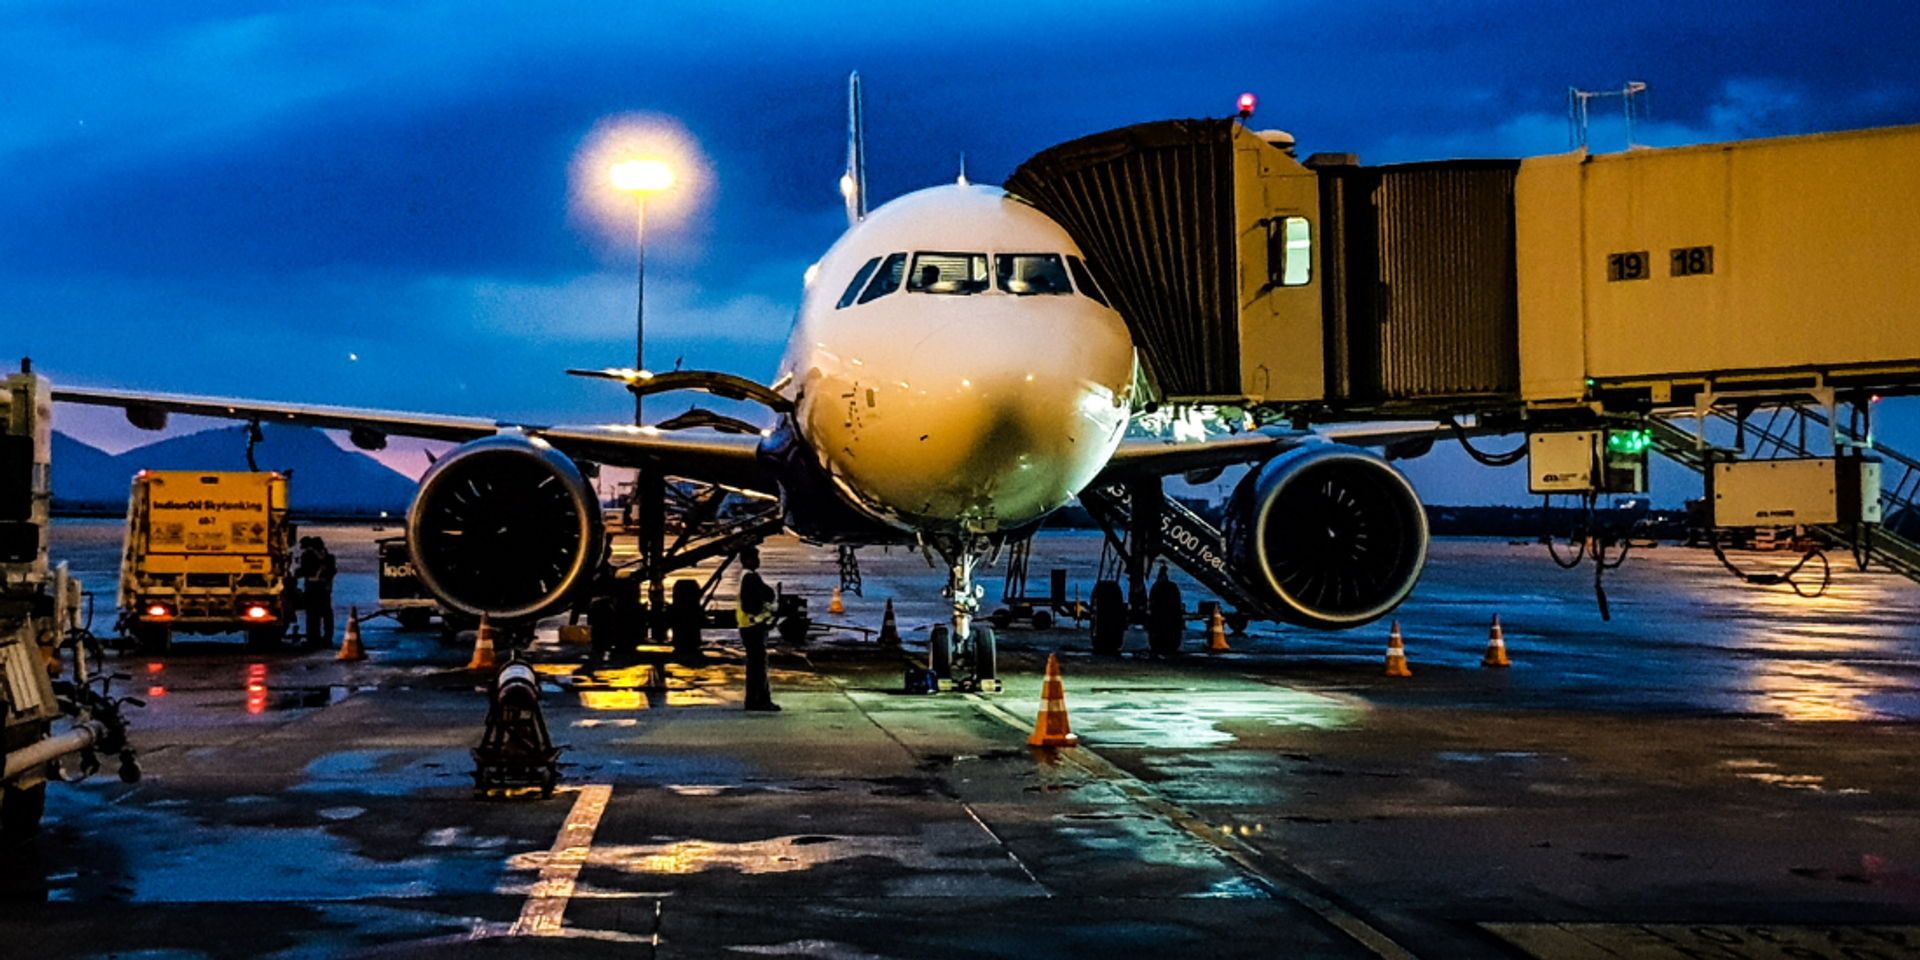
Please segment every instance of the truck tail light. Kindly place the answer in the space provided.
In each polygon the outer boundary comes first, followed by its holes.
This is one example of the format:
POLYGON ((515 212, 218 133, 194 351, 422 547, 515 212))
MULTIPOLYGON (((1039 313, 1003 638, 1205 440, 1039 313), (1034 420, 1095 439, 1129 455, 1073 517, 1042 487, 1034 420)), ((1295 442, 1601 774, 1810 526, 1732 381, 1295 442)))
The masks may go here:
POLYGON ((149 606, 146 610, 146 617, 149 619, 170 619, 173 615, 173 611, 171 607, 165 604, 155 603, 149 606))
POLYGON ((250 620, 261 621, 270 619, 271 613, 267 607, 261 604, 255 603, 250 605, 245 608, 245 617, 250 620))

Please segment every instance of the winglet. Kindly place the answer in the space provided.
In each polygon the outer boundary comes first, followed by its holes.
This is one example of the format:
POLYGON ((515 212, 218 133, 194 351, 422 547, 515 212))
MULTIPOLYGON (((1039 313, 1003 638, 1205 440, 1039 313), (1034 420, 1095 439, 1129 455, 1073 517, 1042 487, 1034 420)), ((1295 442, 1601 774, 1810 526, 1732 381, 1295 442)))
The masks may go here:
POLYGON ((849 77, 848 100, 849 113, 848 128, 848 154, 847 169, 840 182, 840 188, 845 200, 850 227, 858 224, 864 217, 867 210, 864 150, 864 132, 863 109, 859 74, 855 70, 849 77))

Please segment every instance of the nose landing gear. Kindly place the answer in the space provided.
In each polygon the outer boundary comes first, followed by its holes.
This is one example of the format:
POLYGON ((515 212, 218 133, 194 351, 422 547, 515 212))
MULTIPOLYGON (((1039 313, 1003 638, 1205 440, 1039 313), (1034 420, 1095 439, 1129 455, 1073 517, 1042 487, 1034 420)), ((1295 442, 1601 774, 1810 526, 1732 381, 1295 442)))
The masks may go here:
POLYGON ((952 604, 951 628, 936 625, 930 637, 930 665, 941 688, 990 693, 998 693, 1002 688, 997 676, 997 642, 992 628, 975 622, 986 589, 972 580, 975 567, 991 550, 991 544, 983 538, 968 538, 939 543, 936 548, 949 567, 949 582, 944 592, 952 604), (972 667, 972 676, 955 677, 956 656, 972 667))

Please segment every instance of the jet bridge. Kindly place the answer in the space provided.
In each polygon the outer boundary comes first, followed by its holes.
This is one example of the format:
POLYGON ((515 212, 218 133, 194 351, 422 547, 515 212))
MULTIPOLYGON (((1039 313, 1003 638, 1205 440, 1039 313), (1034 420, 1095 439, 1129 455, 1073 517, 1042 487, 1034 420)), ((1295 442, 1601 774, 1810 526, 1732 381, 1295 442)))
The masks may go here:
MULTIPOLYGON (((1318 153, 1299 161, 1286 134, 1252 132, 1233 119, 1143 123, 1046 149, 1020 166, 1005 188, 1060 222, 1078 242, 1139 345, 1151 395, 1166 403, 1239 407, 1258 419, 1312 422, 1477 416, 1481 424, 1529 432, 1533 451, 1573 450, 1588 466, 1552 477, 1551 488, 1590 495, 1644 489, 1647 448, 1704 470, 1737 462, 1816 460, 1807 444, 1717 448, 1706 441, 1706 422, 1786 409, 1802 427, 1817 417, 1835 469, 1868 485, 1879 472, 1869 431, 1843 431, 1834 424, 1869 418, 1873 396, 1920 390, 1920 125, 1592 156, 1581 152, 1517 160, 1461 160, 1365 167, 1352 154, 1318 153), (1611 452, 1606 443, 1632 429, 1652 438, 1611 452), (1675 434, 1674 415, 1693 415, 1698 435, 1675 434)), ((1815 527, 1920 580, 1920 549, 1873 516, 1913 518, 1912 495, 1862 488, 1852 520, 1815 527)), ((1733 479, 1793 470, 1719 470, 1733 479)), ((1911 462, 1880 447, 1879 464, 1911 462)))

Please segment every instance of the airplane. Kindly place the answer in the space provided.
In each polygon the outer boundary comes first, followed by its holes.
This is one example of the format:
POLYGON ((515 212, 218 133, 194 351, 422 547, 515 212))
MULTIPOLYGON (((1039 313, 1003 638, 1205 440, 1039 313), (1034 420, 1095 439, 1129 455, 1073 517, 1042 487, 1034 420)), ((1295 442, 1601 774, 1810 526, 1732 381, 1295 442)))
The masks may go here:
POLYGON ((1391 612, 1415 586, 1428 552, 1425 515, 1411 483, 1379 455, 1310 432, 1260 429, 1185 444, 1126 435, 1142 404, 1135 344, 1073 238, 1051 218, 997 187, 959 181, 912 192, 867 211, 859 75, 849 78, 848 163, 841 181, 850 227, 809 271, 788 345, 770 386, 718 371, 570 370, 624 384, 637 397, 686 388, 761 404, 775 416, 771 430, 662 429, 662 425, 537 426, 476 418, 57 386, 56 401, 123 407, 136 425, 159 427, 168 412, 345 429, 357 445, 377 449, 389 434, 458 442, 423 477, 408 516, 407 537, 421 582, 446 606, 471 616, 525 622, 569 607, 595 578, 606 549, 600 507, 576 460, 643 469, 777 497, 786 528, 811 542, 848 545, 909 544, 942 558, 949 573, 950 629, 933 631, 934 660, 967 644, 982 675, 993 675, 991 634, 973 624, 984 589, 973 582, 977 566, 1092 486, 1251 463, 1227 522, 1235 566, 1266 608, 1298 626, 1344 630, 1391 612))

